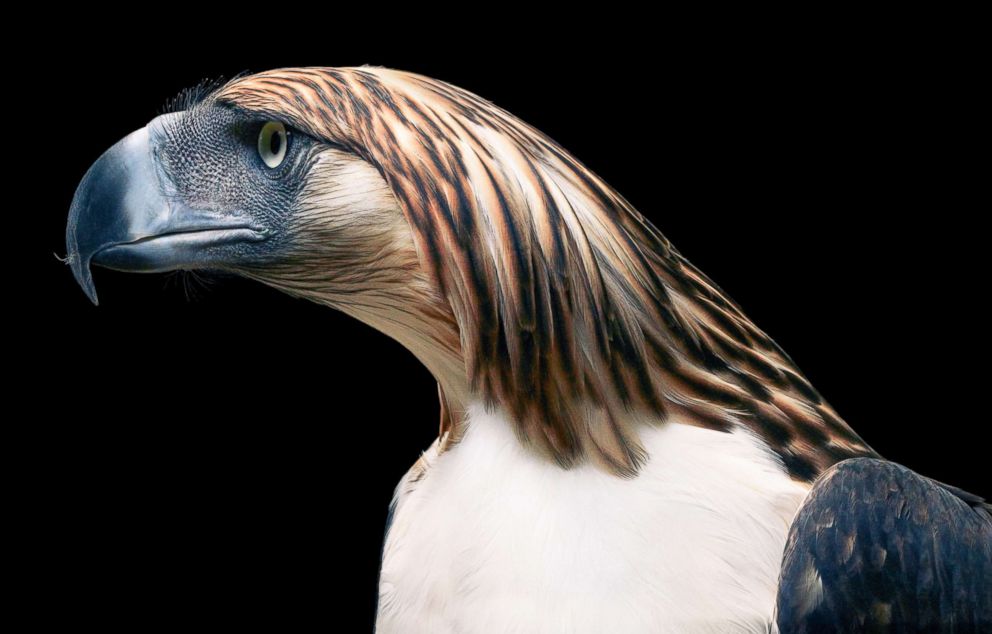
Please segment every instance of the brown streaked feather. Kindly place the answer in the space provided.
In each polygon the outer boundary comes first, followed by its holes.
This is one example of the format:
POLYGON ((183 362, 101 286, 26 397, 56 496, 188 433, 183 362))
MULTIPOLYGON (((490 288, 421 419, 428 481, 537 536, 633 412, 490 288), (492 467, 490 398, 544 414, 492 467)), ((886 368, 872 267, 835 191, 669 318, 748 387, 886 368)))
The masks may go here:
POLYGON ((466 91, 426 77, 380 68, 304 68, 272 71, 231 81, 213 99, 275 118, 361 157, 379 171, 396 197, 412 229, 421 264, 454 315, 470 387, 488 402, 506 408, 523 440, 568 467, 589 455, 619 474, 634 474, 644 458, 633 420, 664 420, 671 410, 691 423, 723 430, 744 425, 766 441, 796 478, 811 479, 841 458, 874 454, 821 399, 791 361, 715 284, 689 264, 635 208, 552 140, 498 107, 466 91))

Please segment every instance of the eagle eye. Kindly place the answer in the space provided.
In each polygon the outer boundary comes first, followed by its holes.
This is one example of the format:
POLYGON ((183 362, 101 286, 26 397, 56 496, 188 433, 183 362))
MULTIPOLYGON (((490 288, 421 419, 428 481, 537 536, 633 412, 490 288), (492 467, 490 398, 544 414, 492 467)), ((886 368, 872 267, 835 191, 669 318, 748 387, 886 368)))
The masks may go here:
POLYGON ((283 161, 286 155, 288 142, 288 132, 282 123, 274 121, 268 121, 262 128, 258 137, 258 152, 265 165, 273 169, 278 167, 283 161))

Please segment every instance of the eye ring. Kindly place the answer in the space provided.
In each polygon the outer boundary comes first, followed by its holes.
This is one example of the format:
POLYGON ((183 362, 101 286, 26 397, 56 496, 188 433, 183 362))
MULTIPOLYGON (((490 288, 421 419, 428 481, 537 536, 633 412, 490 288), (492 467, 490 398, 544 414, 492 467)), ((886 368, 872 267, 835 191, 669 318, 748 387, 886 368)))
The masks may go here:
POLYGON ((259 133, 257 146, 259 155, 267 167, 274 169, 280 166, 285 158, 288 146, 288 132, 282 123, 275 121, 270 121, 265 123, 259 133))

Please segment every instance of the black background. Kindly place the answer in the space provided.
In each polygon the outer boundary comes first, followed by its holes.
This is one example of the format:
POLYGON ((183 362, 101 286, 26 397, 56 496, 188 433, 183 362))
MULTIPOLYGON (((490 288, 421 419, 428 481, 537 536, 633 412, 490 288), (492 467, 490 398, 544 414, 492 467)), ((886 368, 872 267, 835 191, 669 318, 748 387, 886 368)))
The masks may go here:
POLYGON ((435 76, 481 94, 552 136, 621 192, 780 343, 839 412, 879 453, 929 476, 987 496, 992 493, 986 473, 986 239, 987 187, 976 200, 978 157, 988 153, 976 136, 980 121, 966 51, 926 35, 843 24, 827 29, 699 23, 652 25, 638 15, 585 27, 540 26, 521 20, 480 32, 479 21, 384 24, 367 16, 265 17, 207 25, 188 13, 124 27, 39 33, 31 46, 58 60, 28 65, 26 98, 15 103, 16 135, 30 148, 9 184, 23 196, 8 212, 31 221, 31 230, 16 230, 17 254, 4 306, 19 320, 8 341, 13 423, 25 436, 10 444, 15 490, 24 494, 33 573, 23 583, 60 599, 37 616, 63 615, 104 624, 275 624, 292 630, 306 621, 361 631, 371 626, 382 532, 392 488, 436 434, 438 409, 434 381, 409 353, 386 337, 340 314, 238 279, 124 275, 99 269, 94 273, 102 306, 92 307, 55 254, 64 255, 64 222, 74 189, 88 166, 112 143, 153 118, 171 96, 203 79, 290 65, 385 65, 435 76))

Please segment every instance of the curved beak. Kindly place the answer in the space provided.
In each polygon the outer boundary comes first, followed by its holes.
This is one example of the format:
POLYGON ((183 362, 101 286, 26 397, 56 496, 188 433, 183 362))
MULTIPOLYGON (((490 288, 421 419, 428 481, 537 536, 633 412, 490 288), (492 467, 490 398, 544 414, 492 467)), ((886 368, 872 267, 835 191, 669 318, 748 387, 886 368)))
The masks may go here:
POLYGON ((185 206, 172 191, 167 178, 161 175, 153 156, 152 125, 134 132, 106 151, 87 171, 76 191, 70 208, 66 232, 68 258, 75 278, 91 301, 98 303, 90 265, 95 264, 122 271, 151 272, 207 267, 219 264, 221 255, 214 247, 235 242, 264 240, 266 231, 241 218, 200 211, 185 206))

